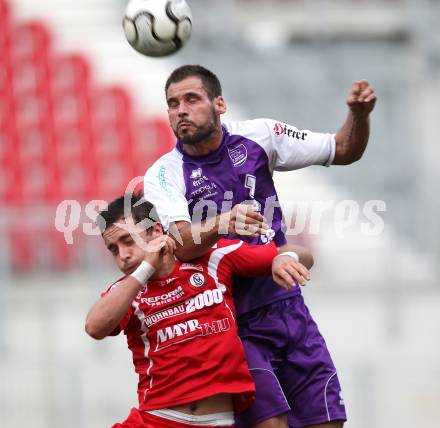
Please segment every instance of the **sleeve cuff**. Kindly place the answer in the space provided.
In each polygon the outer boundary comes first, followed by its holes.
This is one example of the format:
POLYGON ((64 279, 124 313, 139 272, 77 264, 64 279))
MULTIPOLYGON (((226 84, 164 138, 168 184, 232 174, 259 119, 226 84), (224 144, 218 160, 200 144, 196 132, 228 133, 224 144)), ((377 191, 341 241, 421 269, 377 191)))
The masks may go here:
POLYGON ((330 154, 328 160, 322 165, 328 167, 333 164, 333 163, 335 156, 336 145, 335 134, 331 134, 329 143, 330 145, 330 154))

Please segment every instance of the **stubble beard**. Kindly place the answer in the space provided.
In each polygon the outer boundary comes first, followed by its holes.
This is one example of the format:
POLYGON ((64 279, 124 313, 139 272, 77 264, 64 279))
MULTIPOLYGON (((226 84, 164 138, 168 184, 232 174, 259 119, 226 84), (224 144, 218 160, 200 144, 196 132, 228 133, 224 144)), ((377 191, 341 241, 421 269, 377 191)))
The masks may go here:
POLYGON ((197 126, 197 125, 190 121, 186 121, 194 127, 196 127, 196 131, 192 134, 187 134, 179 135, 178 128, 174 131, 175 136, 184 144, 191 145, 195 145, 210 138, 217 129, 216 116, 213 110, 210 123, 202 127, 197 126))

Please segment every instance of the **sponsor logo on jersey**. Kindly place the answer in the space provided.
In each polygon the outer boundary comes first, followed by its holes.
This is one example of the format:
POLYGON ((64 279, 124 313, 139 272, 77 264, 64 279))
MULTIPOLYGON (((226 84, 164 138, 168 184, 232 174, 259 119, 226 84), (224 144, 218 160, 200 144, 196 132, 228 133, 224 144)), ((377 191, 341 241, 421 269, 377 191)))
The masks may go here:
POLYGON ((169 285, 172 282, 179 278, 180 277, 171 277, 173 278, 169 278, 164 280, 159 283, 160 287, 161 286, 169 285))
POLYGON ((217 195, 217 186, 214 182, 209 182, 191 192, 191 199, 195 197, 203 195, 204 200, 208 197, 217 195))
POLYGON ((209 181, 207 177, 205 176, 203 176, 199 178, 198 179, 193 181, 192 183, 194 187, 200 186, 202 184, 208 181, 209 181))
POLYGON ((199 273, 194 273, 190 278, 190 284, 194 287, 198 288, 204 285, 205 283, 205 278, 203 274, 199 273))
POLYGON ((166 174, 166 170, 165 166, 162 165, 159 169, 157 178, 158 178, 159 183, 160 187, 164 190, 168 198, 171 202, 176 202, 176 200, 170 188, 168 187, 167 183, 166 174))
POLYGON ((188 298, 185 302, 186 308, 186 312, 187 314, 215 305, 222 303, 224 299, 222 291, 219 289, 208 289, 203 292, 193 297, 188 298))
POLYGON ((165 348, 185 341, 192 340, 197 337, 221 333, 230 330, 231 326, 230 320, 227 317, 222 319, 200 324, 197 319, 193 319, 172 325, 162 329, 157 330, 157 337, 156 351, 160 350, 165 348))
POLYGON ((160 321, 166 319, 171 318, 177 315, 184 314, 186 311, 186 304, 179 304, 174 306, 152 314, 145 317, 145 324, 148 328, 160 321))
POLYGON ((202 175, 202 170, 199 166, 199 168, 192 170, 190 177, 192 179, 197 179, 201 177, 202 175))
POLYGON ((180 270, 195 270, 201 272, 203 272, 203 266, 200 264, 186 263, 182 263, 179 269, 180 270))
POLYGON ((239 144, 239 145, 229 148, 228 149, 229 156, 232 162, 234 167, 238 167, 242 165, 246 162, 248 153, 247 152, 246 146, 243 144, 239 144))
POLYGON ((141 303, 144 303, 150 306, 159 306, 170 303, 184 296, 185 293, 182 287, 182 285, 167 293, 164 293, 156 296, 146 297, 141 298, 141 303))
POLYGON ((297 139, 305 140, 307 133, 302 131, 296 130, 291 127, 289 127, 285 124, 282 124, 277 122, 274 126, 273 130, 276 136, 286 135, 289 137, 297 139))

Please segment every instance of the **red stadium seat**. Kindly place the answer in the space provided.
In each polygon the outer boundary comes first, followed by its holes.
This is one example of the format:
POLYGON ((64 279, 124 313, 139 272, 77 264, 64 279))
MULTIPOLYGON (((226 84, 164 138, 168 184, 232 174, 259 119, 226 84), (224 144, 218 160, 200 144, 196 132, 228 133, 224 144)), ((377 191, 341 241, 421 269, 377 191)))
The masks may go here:
POLYGON ((8 26, 11 18, 11 9, 8 1, 2 0, 0 0, 0 28, 2 29, 8 26))
POLYGON ((135 174, 144 174, 148 167, 159 157, 170 150, 175 144, 175 138, 168 123, 165 119, 157 118, 159 119, 151 119, 138 122, 134 127, 133 147, 134 159, 135 174))
POLYGON ((91 199, 98 199, 111 200, 125 192, 128 183, 132 177, 129 170, 126 165, 125 165, 117 159, 113 159, 105 162, 99 162, 96 166, 96 181, 91 191, 91 199))
POLYGON ((5 129, 0 129, 0 202, 5 201, 12 204, 15 200, 19 199, 19 195, 17 194, 18 180, 18 159, 17 152, 15 149, 16 137, 7 130, 5 129))
POLYGON ((70 268, 74 265, 75 260, 78 253, 78 237, 75 237, 74 244, 70 244, 66 243, 65 239, 63 234, 53 228, 49 228, 49 229, 45 231, 45 237, 49 245, 49 250, 51 258, 51 268, 53 269, 66 270, 70 268))
POLYGON ((8 235, 9 247, 11 251, 10 254, 12 267, 14 271, 29 271, 34 267, 36 260, 36 253, 33 248, 32 241, 35 235, 35 231, 30 227, 24 223, 20 225, 14 225, 9 228, 8 235))
POLYGON ((128 162, 132 149, 131 133, 127 126, 122 126, 116 122, 107 122, 109 123, 94 124, 93 130, 94 152, 95 152, 97 161, 104 161, 110 158, 118 158, 122 162, 128 162))
POLYGON ((75 53, 67 55, 55 55, 50 62, 50 83, 52 91, 56 93, 66 91, 73 91, 77 93, 85 93, 89 90, 90 80, 90 68, 88 62, 82 55, 75 53))
POLYGON ((54 130, 54 143, 53 154, 59 164, 72 160, 79 160, 85 163, 90 156, 93 149, 92 146, 91 136, 88 127, 80 126, 74 123, 68 123, 64 124, 58 124, 54 130))
POLYGON ((83 126, 90 122, 90 111, 89 100, 86 94, 78 93, 72 90, 66 90, 64 91, 60 91, 52 94, 51 100, 53 116, 53 122, 55 127, 71 124, 75 124, 78 126, 83 126))
POLYGON ((93 122, 100 123, 113 122, 126 123, 127 119, 131 117, 132 111, 132 105, 130 97, 126 90, 124 88, 117 86, 109 87, 92 92, 91 96, 92 100, 92 118, 93 122))
POLYGON ((20 191, 21 200, 29 202, 42 202, 47 203, 54 200, 58 193, 55 171, 54 167, 49 163, 34 161, 29 161, 24 165, 20 165, 19 177, 20 191))
POLYGON ((38 93, 39 92, 26 92, 19 95, 17 94, 14 98, 15 105, 14 106, 14 112, 17 123, 20 127, 24 124, 41 124, 50 122, 51 118, 51 108, 50 99, 38 93))
POLYGON ((9 84, 12 86, 14 93, 20 96, 20 94, 33 92, 41 96, 45 96, 49 90, 48 77, 49 79, 49 70, 47 64, 36 62, 29 58, 22 58, 13 61, 10 66, 11 71, 10 74, 11 75, 9 84))
MULTIPOLYGON (((24 271, 39 268, 43 265, 50 268, 68 269, 78 263, 77 246, 66 245, 62 234, 53 229, 54 206, 64 199, 75 199, 84 204, 93 199, 111 200, 125 192, 127 184, 136 176, 142 176, 151 163, 174 146, 175 139, 165 119, 138 120, 133 108, 131 96, 124 87, 117 85, 102 87, 93 82, 89 62, 81 52, 64 54, 52 50, 49 28, 40 20, 21 23, 11 19, 10 2, 0 0, 0 203, 15 210, 31 206, 33 215, 23 224, 12 224, 8 231, 13 269, 24 271), (34 246, 37 240, 46 243, 44 248, 34 246), (42 209, 37 214, 35 206, 42 209), (40 218, 37 222, 33 222, 34 217, 40 218)), ((142 189, 142 182, 137 188, 142 189)))
POLYGON ((69 199, 84 201, 88 200, 94 183, 93 176, 93 172, 92 168, 85 165, 83 161, 71 159, 72 160, 67 160, 59 165, 57 169, 57 184, 58 196, 60 200, 69 199))
POLYGON ((10 129, 15 127, 15 118, 14 101, 12 95, 8 94, 3 94, 0 98, 0 130, 10 129))
POLYGON ((15 26, 11 26, 10 30, 14 36, 9 38, 10 45, 9 47, 11 58, 14 60, 18 60, 27 58, 39 62, 48 62, 48 54, 50 47, 50 35, 44 23, 37 21, 28 21, 30 22, 21 23, 15 26))
POLYGON ((17 138, 18 136, 16 147, 21 167, 24 168, 31 162, 44 164, 44 166, 50 167, 50 161, 52 156, 53 136, 50 126, 43 124, 21 124, 17 131, 17 138))

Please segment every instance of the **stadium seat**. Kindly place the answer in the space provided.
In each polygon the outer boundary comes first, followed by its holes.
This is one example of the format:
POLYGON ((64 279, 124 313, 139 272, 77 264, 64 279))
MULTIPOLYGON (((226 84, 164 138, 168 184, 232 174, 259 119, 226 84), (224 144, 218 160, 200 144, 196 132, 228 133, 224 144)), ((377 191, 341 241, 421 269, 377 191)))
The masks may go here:
POLYGON ((59 200, 68 199, 73 199, 81 201, 85 201, 89 199, 91 189, 94 183, 92 170, 86 167, 82 161, 77 161, 71 160, 64 163, 57 171, 57 179, 59 195, 59 200))
POLYGON ((81 55, 77 53, 71 53, 73 54, 55 55, 49 64, 50 70, 50 82, 51 90, 56 93, 64 91, 72 91, 78 93, 85 93, 89 91, 90 79, 90 68, 86 59, 81 55))
POLYGON ((42 21, 19 22, 11 16, 10 2, 0 0, 0 204, 19 211, 32 206, 34 218, 36 206, 40 208, 38 223, 12 224, 8 231, 13 269, 23 272, 45 266, 69 269, 78 262, 77 246, 66 246, 63 235, 53 229, 53 218, 48 222, 45 216, 53 216, 56 204, 65 199, 75 199, 83 204, 93 199, 111 200, 125 192, 127 184, 136 176, 142 176, 150 164, 174 145, 174 137, 166 120, 151 117, 147 120, 138 118, 129 92, 121 85, 104 86, 94 80, 89 62, 81 52, 63 53, 54 49, 51 44, 50 28, 42 21), (43 250, 36 248, 34 242, 41 239, 47 242, 43 250))
POLYGON ((134 127, 133 148, 133 153, 136 153, 134 160, 135 175, 144 174, 148 167, 159 157, 170 150, 175 145, 175 138, 167 121, 160 118, 150 119, 137 122, 134 127))
POLYGON ((94 151, 98 160, 103 161, 110 158, 110 159, 119 158, 122 162, 126 162, 132 150, 131 137, 130 130, 126 124, 122 125, 117 122, 110 122, 106 123, 94 123, 93 130, 94 151))
POLYGON ((78 245, 79 233, 75 238, 75 245, 71 245, 67 244, 62 233, 53 228, 49 228, 45 230, 45 237, 49 245, 50 261, 51 269, 66 270, 73 267, 76 257, 78 253, 78 245))
POLYGON ((0 130, 9 129, 14 127, 15 123, 14 104, 14 100, 12 94, 7 94, 5 93, 0 96, 0 130))
POLYGON ((91 199, 101 199, 109 201, 120 195, 124 194, 127 186, 132 177, 128 168, 128 167, 117 159, 113 159, 105 162, 98 162, 95 166, 96 180, 92 189, 91 190, 91 199))
POLYGON ((35 266, 36 256, 30 237, 34 237, 36 232, 25 223, 21 225, 12 225, 8 231, 8 239, 10 251, 11 266, 14 271, 29 271, 35 266))
POLYGON ((29 58, 20 58, 12 61, 10 65, 10 76, 9 83, 12 87, 14 93, 18 96, 23 93, 28 93, 33 92, 41 96, 45 96, 49 89, 48 81, 49 71, 47 64, 36 62, 29 58))
POLYGON ((10 3, 5 0, 0 0, 0 28, 4 28, 8 26, 10 21, 11 16, 11 9, 9 4, 10 3))
POLYGON ((15 149, 14 148, 14 141, 16 140, 13 135, 10 135, 7 130, 3 129, 2 131, 0 128, 0 204, 3 200, 8 203, 13 203, 20 198, 17 193, 18 171, 19 170, 18 163, 18 157, 15 149))
POLYGON ((86 164, 87 162, 87 157, 91 155, 92 147, 92 139, 89 128, 86 126, 82 126, 75 123, 66 123, 62 124, 56 124, 54 127, 54 140, 53 155, 56 159, 56 161, 59 165, 71 160, 79 160, 86 164))
POLYGON ((25 92, 14 96, 14 113, 18 126, 21 126, 25 124, 40 124, 50 122, 51 118, 51 111, 50 98, 43 96, 37 92, 32 91, 30 92, 25 92))
POLYGON ((62 126, 65 124, 75 124, 79 126, 83 126, 90 121, 90 113, 89 100, 86 93, 78 93, 73 90, 61 90, 51 94, 51 99, 52 115, 54 126, 62 126))
POLYGON ((16 145, 16 149, 19 155, 19 161, 24 169, 29 162, 38 162, 43 164, 47 164, 51 157, 52 142, 53 138, 50 127, 46 124, 36 123, 38 124, 22 124, 17 131, 18 139, 16 145))
POLYGON ((11 26, 10 30, 14 36, 9 39, 10 46, 9 46, 11 58, 14 60, 26 59, 25 58, 34 60, 36 62, 47 62, 50 45, 50 36, 45 24, 39 21, 28 21, 30 22, 21 23, 11 26))
POLYGON ((99 123, 113 122, 126 123, 127 118, 131 117, 132 111, 132 105, 130 97, 126 90, 124 88, 117 86, 113 86, 93 91, 91 95, 92 101, 92 121, 99 123))

